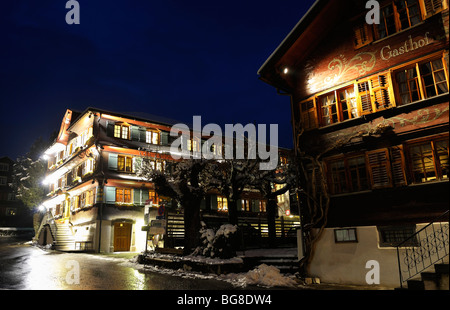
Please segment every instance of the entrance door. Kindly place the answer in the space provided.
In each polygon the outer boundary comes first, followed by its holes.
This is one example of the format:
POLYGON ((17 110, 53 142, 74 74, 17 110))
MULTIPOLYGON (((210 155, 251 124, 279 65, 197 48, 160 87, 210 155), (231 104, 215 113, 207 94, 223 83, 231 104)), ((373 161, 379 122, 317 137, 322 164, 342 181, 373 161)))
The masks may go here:
POLYGON ((114 226, 114 250, 115 252, 122 251, 128 251, 130 250, 131 240, 131 227, 132 229, 131 223, 115 223, 114 226))

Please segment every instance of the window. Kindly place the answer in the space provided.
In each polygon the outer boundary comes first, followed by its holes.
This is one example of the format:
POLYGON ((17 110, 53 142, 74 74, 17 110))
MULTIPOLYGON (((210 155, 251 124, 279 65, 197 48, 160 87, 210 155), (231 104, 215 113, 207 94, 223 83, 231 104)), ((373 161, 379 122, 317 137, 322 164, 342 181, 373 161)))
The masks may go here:
POLYGON ((149 192, 149 198, 153 203, 153 205, 159 204, 159 198, 156 192, 151 190, 149 192))
POLYGON ((320 97, 318 99, 320 110, 321 120, 321 125, 324 126, 339 122, 338 121, 338 113, 336 101, 335 94, 334 92, 327 94, 320 97))
POLYGON ((266 210, 266 201, 260 200, 259 203, 259 211, 262 212, 266 212, 267 208, 266 210))
POLYGON ((349 192, 354 192, 366 190, 370 189, 367 174, 365 155, 361 155, 355 157, 338 159, 328 162, 329 177, 329 186, 332 194, 337 194, 349 192))
POLYGON ((356 228, 347 228, 345 229, 335 229, 334 231, 335 241, 336 243, 353 242, 357 242, 356 232, 356 228))
POLYGON ((441 58, 433 61, 428 61, 419 65, 420 72, 424 89, 424 97, 427 98, 433 97, 437 95, 443 94, 448 92, 447 82, 446 80, 444 67, 441 58))
POLYGON ((5 176, 0 176, 0 186, 6 186, 7 184, 7 177, 5 176))
POLYGON ((146 143, 157 144, 159 144, 159 132, 157 131, 147 130, 146 133, 146 143))
POLYGON ((416 231, 415 225, 408 225, 404 226, 397 226, 377 227, 379 235, 379 245, 382 247, 394 247, 407 239, 409 240, 403 246, 418 246, 418 242, 416 238, 409 239, 416 231))
POLYGON ((410 103, 419 100, 420 98, 418 79, 416 68, 412 67, 413 68, 406 68, 401 70, 396 73, 396 79, 398 87, 399 94, 400 100, 399 105, 410 103))
POLYGON ((448 82, 443 60, 442 58, 423 61, 425 62, 414 64, 396 71, 395 78, 397 84, 398 96, 398 105, 401 105, 411 103, 423 99, 431 98, 443 94, 448 93, 448 82))
POLYGON ((221 211, 228 211, 228 209, 227 198, 221 196, 217 196, 217 202, 218 210, 221 211))
POLYGON ((8 216, 16 216, 17 214, 17 209, 15 208, 6 208, 6 210, 5 215, 8 216))
POLYGON ((398 1, 394 1, 385 6, 381 8, 380 13, 380 24, 376 25, 375 30, 376 39, 381 39, 388 36, 400 31, 411 27, 421 22, 422 20, 421 12, 419 2, 418 0, 402 0, 398 1))
POLYGON ((421 183, 438 180, 448 179, 449 167, 449 147, 448 138, 443 140, 435 140, 409 145, 409 152, 412 178, 414 183, 421 183))
POLYGON ((118 203, 122 203, 127 204, 132 203, 131 189, 123 188, 116 188, 116 200, 114 200, 118 203))
POLYGON ((123 172, 133 172, 133 157, 130 156, 118 155, 117 160, 117 170, 123 172))
POLYGON ((200 142, 195 139, 189 139, 187 142, 187 147, 188 151, 199 152, 200 150, 200 142))
POLYGON ((246 199, 242 199, 241 201, 242 207, 242 209, 240 210, 250 212, 251 210, 250 204, 250 200, 246 199))
POLYGON ((0 163, 0 171, 8 171, 9 169, 9 165, 6 163, 0 163))
POLYGON ((130 132, 129 127, 128 125, 120 124, 115 124, 114 129, 114 137, 124 139, 130 139, 130 132))

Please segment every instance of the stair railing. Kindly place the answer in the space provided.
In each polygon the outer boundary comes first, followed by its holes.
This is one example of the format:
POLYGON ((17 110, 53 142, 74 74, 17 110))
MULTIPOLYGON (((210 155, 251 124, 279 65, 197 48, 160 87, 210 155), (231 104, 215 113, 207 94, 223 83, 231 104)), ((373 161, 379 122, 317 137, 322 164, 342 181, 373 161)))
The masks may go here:
POLYGON ((449 236, 448 232, 449 226, 449 211, 447 211, 418 231, 400 243, 396 246, 399 272, 400 282, 400 287, 403 288, 403 282, 407 281, 435 263, 442 260, 449 255, 449 236))

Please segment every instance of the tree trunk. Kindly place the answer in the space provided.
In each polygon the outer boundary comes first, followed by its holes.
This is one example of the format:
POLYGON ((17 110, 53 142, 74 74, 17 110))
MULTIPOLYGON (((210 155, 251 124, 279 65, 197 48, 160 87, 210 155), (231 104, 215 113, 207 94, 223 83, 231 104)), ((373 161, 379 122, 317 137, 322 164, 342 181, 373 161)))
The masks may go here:
POLYGON ((237 214, 238 206, 238 200, 231 198, 230 198, 228 202, 228 211, 229 223, 233 225, 238 225, 238 212, 237 214))
POLYGON ((185 232, 184 241, 184 248, 183 253, 186 255, 190 254, 199 244, 200 219, 200 200, 194 200, 185 205, 184 212, 184 228, 185 232))

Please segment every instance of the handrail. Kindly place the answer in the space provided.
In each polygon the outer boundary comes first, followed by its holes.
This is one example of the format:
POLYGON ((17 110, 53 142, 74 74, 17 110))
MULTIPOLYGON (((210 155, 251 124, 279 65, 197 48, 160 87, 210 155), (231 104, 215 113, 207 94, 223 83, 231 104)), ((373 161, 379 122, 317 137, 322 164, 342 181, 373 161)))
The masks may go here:
POLYGON ((403 288, 403 282, 407 281, 427 268, 449 255, 448 244, 449 244, 448 231, 448 221, 449 209, 424 227, 398 244, 396 245, 400 282, 400 287, 403 288), (406 270, 402 270, 402 262, 404 263, 403 267, 406 266, 406 270), (403 261, 401 258, 400 252, 403 251, 403 261), (405 277, 403 274, 404 272, 408 274, 405 277))

